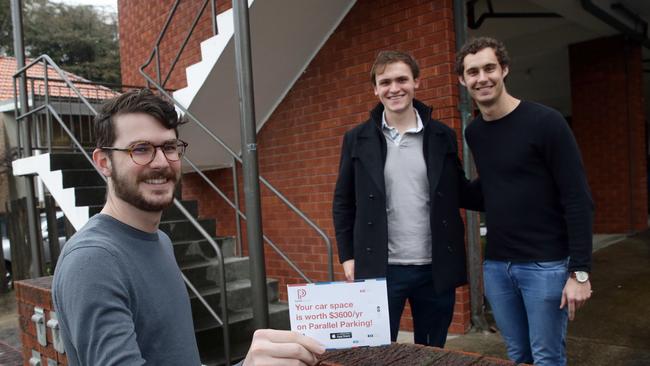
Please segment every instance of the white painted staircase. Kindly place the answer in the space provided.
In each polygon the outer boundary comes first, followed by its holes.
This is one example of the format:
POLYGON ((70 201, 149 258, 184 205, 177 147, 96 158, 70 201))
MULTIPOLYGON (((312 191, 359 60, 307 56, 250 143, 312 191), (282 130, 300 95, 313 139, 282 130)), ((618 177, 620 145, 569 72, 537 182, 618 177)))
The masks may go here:
MULTIPOLYGON (((249 0, 249 13, 256 121, 258 132, 354 4, 356 0, 249 0)), ((186 68, 187 87, 174 92, 174 97, 209 129, 235 151, 240 152, 240 121, 238 89, 236 77, 232 8, 216 16, 219 34, 201 43, 202 61, 186 68)), ((204 131, 191 122, 181 127, 181 136, 194 148, 188 149, 188 156, 201 170, 230 166, 233 161, 223 149, 212 148, 215 144, 204 131)))

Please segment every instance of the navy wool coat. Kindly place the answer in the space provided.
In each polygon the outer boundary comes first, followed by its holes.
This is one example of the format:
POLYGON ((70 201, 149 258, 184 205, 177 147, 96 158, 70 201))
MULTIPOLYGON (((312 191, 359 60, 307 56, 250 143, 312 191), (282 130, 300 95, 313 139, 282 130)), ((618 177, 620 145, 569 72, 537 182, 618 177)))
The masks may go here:
MULTIPOLYGON (((351 259, 355 259, 355 279, 362 279, 386 277, 388 261, 388 244, 386 202, 384 175, 387 146, 381 127, 384 105, 380 104, 370 112, 370 119, 347 132, 343 139, 339 171, 333 202, 333 216, 340 263, 351 259)), ((464 225, 459 212, 459 207, 481 210, 483 205, 479 182, 470 183, 466 178, 459 159, 456 136, 453 130, 442 123, 431 118, 431 108, 414 99, 414 105, 422 120, 424 127, 423 151, 429 184, 430 206, 430 221, 432 236, 432 271, 435 290, 440 293, 467 283, 464 235, 464 225)))

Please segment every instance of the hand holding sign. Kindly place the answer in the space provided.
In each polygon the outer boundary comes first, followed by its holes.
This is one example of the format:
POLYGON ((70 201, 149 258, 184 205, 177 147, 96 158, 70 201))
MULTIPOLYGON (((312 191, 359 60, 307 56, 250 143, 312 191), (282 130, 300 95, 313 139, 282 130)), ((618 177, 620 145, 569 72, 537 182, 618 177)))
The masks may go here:
POLYGON ((386 283, 384 279, 352 282, 340 282, 299 285, 288 285, 291 326, 293 330, 314 338, 330 349, 364 346, 374 346, 390 344, 390 332, 386 288, 386 283))
POLYGON ((314 354, 322 354, 325 349, 313 339, 297 333, 288 331, 268 329, 264 329, 255 331, 251 346, 242 366, 253 366, 260 365, 273 366, 271 365, 283 366, 291 364, 302 365, 314 365, 318 361, 314 354))

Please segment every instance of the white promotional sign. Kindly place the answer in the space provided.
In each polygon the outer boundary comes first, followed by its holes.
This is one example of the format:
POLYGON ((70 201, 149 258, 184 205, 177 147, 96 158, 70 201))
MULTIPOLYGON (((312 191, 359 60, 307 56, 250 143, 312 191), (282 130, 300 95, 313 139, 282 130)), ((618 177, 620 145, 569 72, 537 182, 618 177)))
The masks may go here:
POLYGON ((316 339, 328 349, 336 349, 366 346, 376 346, 390 344, 390 331, 386 284, 385 279, 373 279, 353 282, 335 282, 293 285, 287 285, 290 314, 291 329, 298 332, 316 339))

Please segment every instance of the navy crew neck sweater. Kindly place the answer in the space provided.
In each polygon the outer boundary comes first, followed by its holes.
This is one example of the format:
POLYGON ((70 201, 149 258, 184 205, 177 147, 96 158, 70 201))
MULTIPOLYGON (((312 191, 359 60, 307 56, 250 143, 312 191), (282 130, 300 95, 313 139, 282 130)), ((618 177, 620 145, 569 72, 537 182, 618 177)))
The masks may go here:
POLYGON ((486 259, 519 262, 550 261, 570 257, 569 270, 591 271, 593 205, 578 147, 567 123, 557 111, 537 103, 522 101, 512 112, 497 120, 485 121, 480 115, 466 128, 465 136, 474 157, 480 177, 485 202, 487 233, 486 259))

